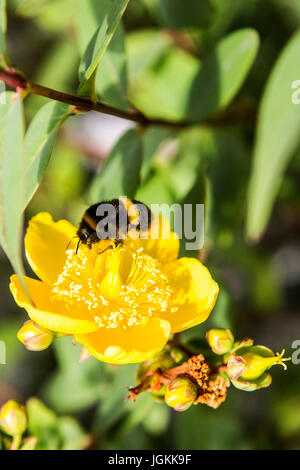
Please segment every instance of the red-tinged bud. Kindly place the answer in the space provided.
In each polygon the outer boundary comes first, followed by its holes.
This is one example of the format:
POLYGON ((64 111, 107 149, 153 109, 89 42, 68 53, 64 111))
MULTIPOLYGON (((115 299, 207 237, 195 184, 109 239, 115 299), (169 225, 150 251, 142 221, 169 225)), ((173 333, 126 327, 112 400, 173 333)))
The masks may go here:
POLYGON ((283 358, 284 350, 280 353, 274 354, 272 350, 264 346, 259 345, 257 346, 250 345, 245 347, 244 342, 235 347, 233 351, 229 354, 227 366, 227 372, 234 386, 243 390, 250 391, 269 386, 271 382, 271 376, 265 372, 276 364, 281 364, 286 370, 286 366, 285 362, 291 358, 283 358))
POLYGON ((198 392, 198 388, 196 384, 186 376, 178 376, 174 379, 167 385, 165 395, 165 401, 167 405, 171 407, 177 411, 184 411, 188 409, 194 402, 197 397, 198 392))
POLYGON ((207 341, 211 348, 214 353, 219 355, 223 355, 227 353, 232 349, 234 341, 234 337, 229 329, 211 329, 206 333, 206 337, 207 341))
POLYGON ((50 331, 43 328, 37 324, 30 320, 27 320, 17 334, 18 339, 23 343, 28 350, 33 351, 41 351, 47 349, 51 345, 55 338, 55 334, 50 331))
POLYGON ((237 355, 233 353, 231 354, 230 354, 228 359, 227 368, 228 374, 231 379, 232 380, 236 380, 246 371, 247 367, 245 361, 242 356, 237 355))
POLYGON ((3 431, 10 436, 14 436, 23 434, 26 429, 27 425, 27 417, 25 407, 13 400, 10 400, 4 404, 1 408, 0 413, 0 426, 3 431))

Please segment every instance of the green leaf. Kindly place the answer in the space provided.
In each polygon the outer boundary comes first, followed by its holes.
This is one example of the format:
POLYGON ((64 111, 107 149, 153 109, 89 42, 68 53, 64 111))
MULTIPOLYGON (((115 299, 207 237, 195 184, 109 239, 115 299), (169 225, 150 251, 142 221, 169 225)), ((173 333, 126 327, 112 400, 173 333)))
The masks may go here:
MULTIPOLYGON (((73 86, 73 78, 77 71, 79 57, 76 49, 73 44, 69 39, 62 37, 62 39, 58 41, 48 50, 44 54, 35 73, 33 78, 36 83, 42 83, 44 86, 68 93, 75 94, 77 85, 73 86), (56 73, 52 73, 54 69, 56 73)), ((26 116, 33 118, 41 107, 48 102, 47 98, 32 94, 26 98, 26 116)))
POLYGON ((230 34, 220 41, 212 52, 204 59, 191 87, 189 101, 187 108, 187 118, 193 121, 199 121, 213 114, 220 109, 228 105, 239 90, 246 77, 249 70, 255 58, 259 44, 259 38, 257 32, 251 29, 241 29, 230 34))
POLYGON ((36 191, 44 174, 51 155, 55 139, 59 128, 62 123, 67 117, 70 110, 70 106, 63 103, 53 102, 48 103, 41 108, 32 121, 26 133, 24 146, 25 164, 25 184, 24 205, 26 207, 36 191))
POLYGON ((155 30, 143 30, 137 31, 126 36, 126 49, 128 52, 128 65, 130 77, 130 81, 134 84, 141 76, 143 74, 159 63, 166 53, 172 42, 169 36, 155 30))
POLYGON ((194 122, 202 121, 215 113, 229 104, 239 90, 254 60, 258 47, 259 42, 257 33, 251 29, 242 29, 231 34, 220 41, 215 48, 202 62, 171 44, 165 37, 164 33, 150 31, 131 34, 128 41, 129 73, 129 93, 130 101, 139 109, 151 118, 161 118, 175 121, 182 120, 188 120, 194 122), (153 43, 156 44, 154 53, 149 52, 153 43), (142 56, 146 57, 139 61, 142 56))
POLYGON ((6 104, 0 104, 0 242, 15 271, 23 281, 24 271, 21 252, 22 217, 23 209, 24 179, 24 169, 23 146, 24 130, 23 107, 21 99, 12 93, 5 93, 6 104))
POLYGON ((97 29, 94 33, 85 50, 79 66, 79 77, 81 85, 91 77, 98 65, 108 45, 112 38, 115 31, 128 4, 129 0, 115 0, 105 1, 101 0, 98 4, 102 15, 102 20, 97 29))
POLYGON ((33 435, 38 437, 37 449, 42 450, 50 449, 53 450, 57 450, 61 447, 62 441, 61 437, 57 431, 58 419, 54 412, 45 406, 41 401, 36 398, 30 398, 26 404, 26 409, 28 416, 28 431, 33 435))
POLYGON ((130 109, 127 98, 127 78, 126 61, 124 35, 123 25, 119 24, 112 39, 107 48, 101 60, 101 67, 97 68, 97 73, 95 81, 95 89, 97 98, 102 101, 116 108, 126 110, 130 109))
POLYGON ((180 120, 185 118, 187 104, 189 97, 189 91, 197 74, 199 64, 198 60, 179 48, 174 47, 164 33, 151 31, 144 31, 131 34, 128 39, 127 47, 128 53, 129 91, 129 99, 135 106, 151 118, 159 118, 173 120, 180 120))
POLYGON ((61 417, 57 417, 55 413, 44 405, 41 401, 36 398, 30 398, 26 404, 26 408, 28 416, 28 429, 30 433, 38 437, 37 450, 79 450, 84 448, 90 443, 90 437, 86 435, 81 427, 74 418, 65 416, 61 417))
MULTIPOLYGON (((136 198, 149 206, 152 204, 163 204, 172 205, 175 201, 174 197, 166 183, 164 174, 157 169, 139 188, 136 194, 136 198)), ((162 212, 164 215, 164 208, 162 208, 162 212)))
POLYGON ((80 345, 74 346, 70 337, 66 338, 60 338, 54 345, 55 352, 59 366, 58 370, 45 384, 42 390, 42 394, 45 400, 58 412, 72 412, 79 411, 95 404, 101 397, 106 386, 104 368, 103 364, 94 358, 90 358, 82 363, 79 362, 81 349, 80 345))
POLYGON ((146 130, 143 136, 143 160, 142 164, 141 173, 142 181, 144 181, 150 173, 157 155, 159 154, 161 147, 171 139, 173 133, 169 128, 152 126, 146 130))
MULTIPOLYGON (((167 151, 162 148, 160 153, 165 153, 166 157, 161 156, 161 161, 157 162, 157 166, 160 165, 160 171, 164 174, 166 183, 175 197, 177 202, 181 201, 186 198, 196 182, 199 190, 199 172, 203 170, 203 165, 208 153, 207 148, 210 144, 210 135, 206 128, 196 127, 191 127, 186 130, 181 132, 178 136, 178 141, 173 141, 173 147, 175 147, 174 157, 172 159, 171 151, 167 155, 167 151)), ((195 204, 203 201, 196 200, 190 202, 195 204)))
POLYGON ((153 0, 146 0, 150 8, 154 10, 159 21, 165 26, 171 28, 205 28, 209 26, 214 19, 216 10, 216 3, 211 0, 191 0, 187 1, 177 0, 165 0, 161 1, 153 0))
POLYGON ((6 0, 0 0, 0 64, 1 66, 5 65, 6 61, 6 38, 5 40, 7 24, 6 11, 6 0))
POLYGON ((128 395, 127 387, 131 385, 135 382, 136 365, 132 364, 126 364, 115 368, 111 383, 105 394, 100 397, 101 401, 97 418, 95 422, 95 427, 101 434, 114 425, 120 418, 128 413, 132 407, 132 402, 125 400, 128 395))
POLYGON ((262 235, 270 216, 274 200, 279 189, 282 177, 290 159, 299 142, 300 110, 300 105, 292 102, 292 95, 298 91, 292 88, 292 82, 300 77, 299 51, 300 45, 300 32, 298 31, 289 42, 281 54, 271 74, 266 86, 260 108, 254 154, 254 160, 249 187, 247 223, 247 236, 256 240, 262 235))
POLYGON ((84 431, 75 419, 71 417, 66 416, 59 418, 58 423, 60 435, 62 436, 63 442, 62 448, 59 450, 78 450, 85 449, 91 442, 91 438, 88 434, 87 436, 84 431))
POLYGON ((140 181, 140 172, 142 161, 142 143, 141 138, 136 129, 129 129, 120 139, 112 150, 105 163, 103 168, 93 181, 89 193, 88 198, 91 203, 95 203, 102 200, 108 200, 121 196, 134 197, 140 181))

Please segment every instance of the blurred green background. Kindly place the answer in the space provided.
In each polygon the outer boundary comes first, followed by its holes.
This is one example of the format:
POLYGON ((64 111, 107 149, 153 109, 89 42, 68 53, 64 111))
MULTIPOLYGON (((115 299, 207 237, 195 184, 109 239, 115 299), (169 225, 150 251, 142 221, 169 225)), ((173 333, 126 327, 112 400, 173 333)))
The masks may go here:
MULTIPOLYGON (((284 347, 290 356, 292 342, 300 337, 300 217, 299 180, 300 172, 300 148, 295 152, 284 176, 267 229, 259 243, 253 245, 245 239, 247 195, 255 135, 253 120, 271 70, 281 51, 300 24, 300 5, 298 0, 222 0, 214 3, 211 11, 184 17, 167 13, 158 0, 131 0, 123 18, 128 67, 129 99, 151 116, 153 109, 164 118, 181 117, 180 101, 168 93, 169 84, 180 93, 188 73, 193 73, 194 62, 205 56, 221 38, 240 28, 254 28, 259 34, 261 42, 257 57, 235 100, 236 107, 244 117, 224 126, 194 126, 181 131, 152 126, 141 133, 143 159, 138 187, 127 189, 145 203, 206 203, 205 244, 199 255, 208 266, 221 288, 216 306, 208 322, 185 333, 186 338, 203 336, 209 327, 229 327, 237 338, 248 336, 278 352, 284 347)), ((136 365, 116 367, 100 363, 93 358, 79 365, 79 345, 73 346, 70 338, 59 339, 50 350, 38 353, 28 352, 16 338, 16 332, 26 319, 25 312, 18 308, 9 293, 8 284, 12 268, 2 251, 0 257, 1 295, 0 338, 7 345, 7 365, 0 365, 0 403, 11 398, 23 401, 33 396, 39 397, 52 411, 48 411, 35 401, 30 402, 35 414, 44 425, 39 429, 38 418, 31 432, 40 434, 40 448, 157 449, 296 449, 300 447, 300 367, 289 362, 287 373, 274 367, 272 387, 248 394, 230 387, 227 400, 217 411, 200 405, 181 414, 153 401, 148 394, 141 395, 135 403, 125 402, 127 385, 134 385, 136 365)), ((47 171, 40 187, 27 209, 25 224, 38 211, 50 211, 55 219, 66 218, 77 225, 82 212, 89 202, 107 191, 105 184, 108 169, 101 173, 104 162, 119 138, 134 125, 130 122, 94 113, 69 118, 61 129, 47 171)), ((34 1, 8 0, 8 51, 13 63, 33 81, 65 92, 77 93, 77 71, 80 55, 80 27, 73 0, 34 1)), ((102 99, 120 108, 120 94, 114 95, 114 78, 103 65, 103 78, 98 85, 102 99)), ((46 99, 30 95, 24 103, 28 123, 46 99)), ((125 65, 116 45, 115 57, 122 79, 125 65)), ((121 108, 129 107, 125 97, 121 108)), ((198 253, 187 252, 188 257, 198 253)), ((27 264, 26 272, 32 274, 27 264)))

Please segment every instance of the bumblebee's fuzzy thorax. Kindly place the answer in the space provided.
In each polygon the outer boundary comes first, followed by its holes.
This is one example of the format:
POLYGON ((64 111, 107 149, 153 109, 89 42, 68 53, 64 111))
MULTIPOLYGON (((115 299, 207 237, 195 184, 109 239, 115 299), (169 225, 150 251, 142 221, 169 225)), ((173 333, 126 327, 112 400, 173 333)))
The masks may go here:
POLYGON ((151 226, 152 216, 150 209, 144 204, 138 201, 127 198, 120 198, 109 201, 103 201, 89 207, 84 213, 77 231, 78 240, 77 251, 81 243, 90 247, 101 240, 113 240, 116 245, 121 244, 124 239, 132 239, 137 238, 149 230, 151 226))

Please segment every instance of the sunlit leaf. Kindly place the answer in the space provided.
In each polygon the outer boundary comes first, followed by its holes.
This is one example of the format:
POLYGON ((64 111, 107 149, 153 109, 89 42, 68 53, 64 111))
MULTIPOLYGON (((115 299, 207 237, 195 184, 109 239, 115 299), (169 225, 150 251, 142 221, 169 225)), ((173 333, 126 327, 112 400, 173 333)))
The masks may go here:
POLYGON ((46 169, 51 154, 58 129, 67 116, 70 109, 69 105, 53 101, 43 106, 35 116, 30 125, 26 133, 24 145, 25 169, 26 174, 25 179, 25 187, 24 202, 25 208, 33 196, 39 185, 46 169))
POLYGON ((290 159, 299 142, 300 110, 300 104, 297 104, 297 89, 292 87, 294 81, 300 78, 299 50, 300 46, 300 32, 296 32, 281 54, 273 70, 266 86, 260 108, 254 155, 254 160, 249 189, 247 224, 247 236, 253 239, 257 239, 262 235, 270 216, 274 200, 281 184, 282 177, 290 159), (293 94, 296 96, 293 104, 293 94))
POLYGON ((129 70, 129 77, 130 81, 129 96, 134 105, 148 116, 152 118, 159 118, 177 121, 184 120, 195 122, 204 120, 229 104, 239 90, 254 60, 258 47, 259 42, 257 33, 251 29, 241 29, 227 36, 218 43, 216 47, 208 56, 204 57, 203 62, 171 44, 163 33, 147 31, 130 35, 128 42, 129 70), (154 48, 155 54, 151 49, 152 43, 158 45, 154 48), (139 62, 140 57, 146 57, 139 62))
POLYGON ((215 48, 203 61, 191 87, 189 99, 187 106, 187 117, 193 121, 201 120, 211 115, 220 109, 226 107, 239 90, 246 77, 249 70, 255 58, 259 44, 259 37, 255 30, 249 29, 241 29, 230 34, 220 41, 215 48))
POLYGON ((16 273, 22 276, 24 272, 21 253, 21 245, 23 201, 24 189, 24 167, 23 148, 24 128, 23 107, 21 99, 12 93, 5 94, 6 104, 0 104, 0 212, 0 238, 1 244, 9 259, 16 273))
POLYGON ((81 84, 91 77, 98 65, 117 27, 129 1, 130 0, 117 0, 109 1, 104 1, 98 2, 99 8, 101 8, 102 16, 102 20, 97 29, 94 33, 85 50, 82 57, 79 68, 79 76, 81 84))
POLYGON ((127 79, 126 60, 124 38, 124 33, 121 23, 117 28, 112 39, 107 48, 101 60, 101 67, 98 68, 95 80, 95 88, 97 99, 117 108, 126 110, 130 109, 127 98, 127 79))

